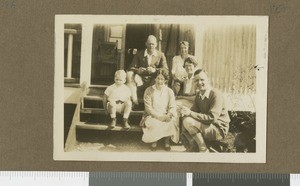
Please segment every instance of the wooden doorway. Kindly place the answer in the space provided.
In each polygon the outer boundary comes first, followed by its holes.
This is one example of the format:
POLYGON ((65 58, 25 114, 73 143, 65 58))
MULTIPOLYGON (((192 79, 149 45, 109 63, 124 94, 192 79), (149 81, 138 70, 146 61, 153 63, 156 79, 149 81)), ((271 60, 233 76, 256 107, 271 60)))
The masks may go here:
POLYGON ((116 43, 110 42, 108 42, 108 32, 110 25, 95 25, 93 29, 93 38, 92 51, 91 84, 94 85, 109 85, 113 83, 114 81, 114 74, 115 72, 118 68, 118 64, 120 60, 120 57, 117 50, 117 46, 116 43))
POLYGON ((155 35, 155 26, 151 24, 129 24, 127 25, 126 26, 126 30, 125 49, 125 61, 124 68, 126 71, 129 67, 132 61, 134 55, 133 54, 133 50, 135 49, 140 50, 145 49, 145 43, 148 36, 149 35, 155 35))

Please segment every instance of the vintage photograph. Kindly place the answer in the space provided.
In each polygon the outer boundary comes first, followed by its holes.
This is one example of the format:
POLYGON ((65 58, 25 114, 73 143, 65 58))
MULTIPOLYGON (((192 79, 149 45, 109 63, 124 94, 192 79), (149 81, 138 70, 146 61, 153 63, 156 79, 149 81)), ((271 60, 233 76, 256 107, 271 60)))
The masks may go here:
POLYGON ((97 161, 144 161, 167 162, 208 162, 231 163, 266 163, 267 101, 268 34, 268 16, 166 16, 116 15, 55 15, 55 73, 54 96, 54 160, 97 161))

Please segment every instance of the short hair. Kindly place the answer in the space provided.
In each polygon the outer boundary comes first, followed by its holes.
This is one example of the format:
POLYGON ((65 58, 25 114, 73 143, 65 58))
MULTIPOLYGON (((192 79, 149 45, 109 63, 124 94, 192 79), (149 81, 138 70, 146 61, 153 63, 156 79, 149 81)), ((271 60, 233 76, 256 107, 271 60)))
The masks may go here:
POLYGON ((181 45, 187 46, 189 49, 189 42, 185 41, 180 41, 179 43, 179 47, 180 49, 181 45))
POLYGON ((157 38, 153 35, 149 35, 147 38, 146 42, 148 42, 149 39, 154 39, 156 42, 157 44, 157 38))
POLYGON ((126 79, 126 72, 123 70, 117 70, 115 73, 114 77, 115 75, 115 77, 118 76, 122 78, 126 79))
POLYGON ((207 70, 206 72, 204 69, 198 69, 194 72, 194 76, 195 76, 201 73, 202 72, 203 72, 208 76, 207 70))
POLYGON ((186 63, 189 63, 194 65, 195 68, 198 64, 195 58, 191 57, 187 57, 184 61, 183 67, 185 67, 186 63))
POLYGON ((155 76, 155 78, 159 76, 159 75, 163 75, 163 76, 167 82, 169 79, 169 71, 166 69, 162 68, 162 69, 157 70, 157 72, 155 76))

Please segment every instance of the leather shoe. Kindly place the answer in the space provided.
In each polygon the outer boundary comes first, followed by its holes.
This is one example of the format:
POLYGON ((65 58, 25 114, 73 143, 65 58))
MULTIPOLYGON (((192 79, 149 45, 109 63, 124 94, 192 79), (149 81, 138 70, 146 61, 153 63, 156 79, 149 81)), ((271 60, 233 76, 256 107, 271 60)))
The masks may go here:
POLYGON ((151 151, 156 151, 157 149, 157 143, 152 143, 150 147, 151 151))
POLYGON ((165 143, 164 149, 167 151, 170 151, 171 149, 170 144, 169 143, 165 143))
POLYGON ((166 146, 163 148, 167 151, 170 151, 171 149, 171 147, 170 146, 166 146))

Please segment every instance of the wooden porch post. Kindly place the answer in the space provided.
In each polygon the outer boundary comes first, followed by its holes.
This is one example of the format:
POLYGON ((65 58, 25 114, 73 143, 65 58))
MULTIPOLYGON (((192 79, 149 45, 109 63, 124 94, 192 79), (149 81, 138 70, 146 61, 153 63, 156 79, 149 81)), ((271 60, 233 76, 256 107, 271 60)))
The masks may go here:
POLYGON ((68 45, 67 62, 67 79, 72 79, 72 60, 73 44, 73 34, 75 34, 78 32, 74 29, 65 29, 64 31, 67 35, 68 33, 68 45))
POLYGON ((81 85, 84 81, 86 83, 87 87, 89 87, 91 80, 91 73, 92 57, 92 53, 93 35, 93 25, 88 23, 84 23, 83 25, 82 23, 82 36, 81 53, 80 72, 80 83, 81 85))

